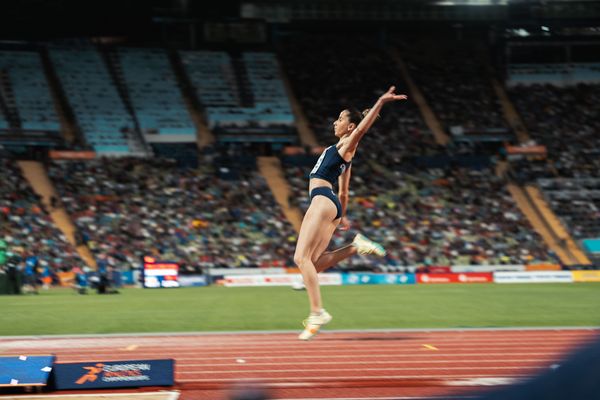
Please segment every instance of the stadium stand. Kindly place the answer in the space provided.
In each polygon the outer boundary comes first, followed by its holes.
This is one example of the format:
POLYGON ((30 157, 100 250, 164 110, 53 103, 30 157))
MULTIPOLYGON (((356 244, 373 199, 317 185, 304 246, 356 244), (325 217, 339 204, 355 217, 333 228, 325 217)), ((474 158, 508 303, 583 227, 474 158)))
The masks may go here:
MULTIPOLYGON (((345 243, 358 230, 385 244, 390 251, 385 261, 364 258, 354 264, 371 264, 370 268, 402 268, 418 264, 437 265, 458 264, 527 263, 556 261, 541 242, 537 234, 525 220, 504 188, 504 182, 493 174, 487 154, 478 158, 479 150, 476 145, 452 144, 445 148, 436 145, 431 134, 427 130, 414 104, 407 102, 383 110, 382 115, 365 138, 353 162, 349 215, 355 226, 347 235, 335 235, 332 247, 345 243), (489 193, 499 193, 499 197, 490 197, 489 193), (505 230, 511 231, 511 235, 501 234, 505 230), (523 247, 525 241, 532 245, 523 247)), ((323 143, 330 144, 335 140, 331 127, 332 119, 347 105, 368 106, 389 84, 389 77, 399 75, 384 52, 362 37, 320 39, 321 46, 313 46, 310 37, 302 36, 302 40, 291 40, 285 43, 281 53, 285 66, 312 125, 323 143), (325 81, 329 90, 323 92, 325 81)), ((302 156, 282 157, 287 178, 294 190, 295 204, 305 211, 308 206, 308 172, 317 158, 302 156)), ((397 92, 402 93, 403 82, 399 82, 397 92)), ((451 75, 449 85, 459 79, 451 75)))
POLYGON ((184 103, 174 74, 165 50, 157 48, 137 48, 119 47, 118 52, 125 80, 135 113, 139 121, 141 130, 145 134, 178 135, 188 135, 195 136, 195 128, 184 103))
MULTIPOLYGON (((413 269, 418 265, 463 265, 556 263, 556 258, 550 254, 537 234, 523 217, 505 188, 503 180, 494 176, 489 168, 479 170, 466 168, 428 169, 415 168, 390 170, 377 168, 372 160, 361 158, 362 162, 353 161, 353 174, 348 215, 353 224, 348 234, 335 234, 331 247, 341 246, 359 231, 387 246, 388 254, 384 261, 365 257, 359 260, 351 260, 351 266, 367 266, 371 269, 387 271, 413 269)), ((308 166, 300 167, 301 161, 283 158, 287 177, 294 189, 295 204, 305 211, 309 203, 307 184, 308 166)))
POLYGON ((84 263, 75 249, 55 226, 48 215, 39 198, 31 189, 26 181, 22 176, 20 170, 14 161, 7 158, 0 158, 0 205, 0 237, 7 243, 8 249, 24 262, 27 257, 37 258, 37 266, 42 268, 47 267, 54 272, 70 270, 74 266, 82 267, 84 263))
MULTIPOLYGON (((535 184, 540 188, 548 204, 576 240, 582 241, 600 237, 598 226, 598 211, 600 204, 598 200, 598 183, 600 167, 600 146, 596 137, 598 133, 600 113, 597 106, 600 100, 598 84, 581 84, 566 86, 558 86, 547 84, 519 84, 509 89, 509 93, 533 139, 538 143, 546 146, 548 150, 548 160, 531 162, 523 160, 513 164, 514 175, 520 182, 535 184)), ((598 255, 588 251, 589 257, 597 259, 598 255)))
POLYGON ((126 158, 117 161, 102 159, 89 162, 56 162, 51 165, 50 172, 65 205, 94 253, 104 253, 115 259, 121 268, 137 267, 141 256, 152 255, 179 262, 187 269, 200 271, 205 267, 259 266, 275 262, 282 263, 293 254, 295 235, 293 229, 285 219, 261 176, 255 170, 255 160, 250 158, 248 163, 236 166, 226 161, 229 157, 216 159, 214 152, 204 158, 198 170, 177 168, 174 160, 158 159, 145 161, 126 158))
MULTIPOLYGON (((6 111, 4 103, 3 97, 0 93, 0 130, 4 129, 8 129, 10 127, 10 123, 6 117, 6 111)), ((2 134, 1 131, 0 134, 2 134)))
MULTIPOLYGON (((406 93, 406 87, 403 82, 389 77, 399 77, 398 69, 389 59, 384 50, 373 46, 372 41, 361 37, 338 38, 339 36, 321 36, 309 34, 291 38, 282 43, 279 53, 295 92, 320 143, 327 146, 335 140, 332 130, 332 124, 342 109, 352 107, 362 110, 372 104, 375 99, 393 83, 397 86, 397 93, 406 93), (314 46, 317 41, 320 45, 314 46)), ((437 146, 421 117, 418 108, 411 102, 405 102, 402 106, 385 109, 380 120, 373 128, 371 140, 383 141, 376 132, 384 132, 394 138, 391 143, 395 150, 380 156, 398 159, 406 155, 424 154, 435 150, 437 146)))
POLYGON ((250 87, 254 101, 254 107, 259 125, 270 126, 270 125, 293 126, 294 120, 289 102, 287 98, 283 84, 279 76, 279 66, 275 54, 264 52, 244 52, 242 56, 247 72, 250 87))
POLYGON ((555 178, 553 179, 541 178, 537 182, 555 213, 570 227, 571 232, 575 238, 579 239, 592 238, 600 238, 600 225, 598 222, 600 219, 600 178, 555 178))
MULTIPOLYGON (((166 158, 176 147, 167 147, 157 159, 136 159, 53 162, 49 171, 65 205, 88 244, 96 254, 107 253, 128 268, 139 264, 139 258, 149 253, 176 260, 192 269, 214 266, 257 266, 276 262, 291 265, 296 236, 257 170, 254 153, 232 143, 205 149, 198 160, 177 163, 166 158)), ((331 248, 345 243, 359 230, 391 249, 385 261, 361 257, 351 261, 357 266, 379 270, 401 270, 418 265, 557 263, 555 256, 524 219, 493 170, 495 156, 477 144, 454 142, 445 147, 436 144, 413 101, 386 108, 364 141, 353 162, 350 212, 353 230, 335 235, 331 248)), ((115 51, 135 117, 129 113, 98 50, 92 46, 50 47, 50 56, 87 141, 101 154, 128 154, 131 150, 129 134, 137 119, 143 132, 169 135, 196 131, 181 96, 166 50, 119 47, 115 51)), ((551 161, 536 164, 528 161, 513 163, 512 173, 524 183, 538 179, 549 203, 579 239, 599 236, 590 220, 597 215, 598 147, 592 137, 597 127, 597 84, 563 88, 536 85, 514 87, 509 91, 533 138, 548 147, 551 161), (586 106, 569 111, 565 99, 582 103, 586 106)), ((390 82, 390 76, 399 78, 398 67, 384 48, 368 37, 319 37, 320 46, 314 46, 316 35, 302 34, 283 39, 278 53, 312 127, 323 145, 335 142, 331 124, 344 107, 366 108, 392 83, 400 93, 407 91, 403 81, 390 82)), ((279 72, 277 57, 269 52, 178 51, 212 129, 231 128, 239 133, 294 124, 279 72)), ((448 67, 441 71, 430 62, 434 49, 425 43, 419 51, 398 45, 417 82, 446 126, 460 126, 484 132, 507 129, 490 84, 482 50, 464 42, 453 56, 445 46, 442 55, 448 67), (479 57, 460 69, 457 59, 471 51, 479 57), (479 77, 466 83, 465 74, 479 77), (435 76, 435 86, 424 77, 435 76)), ((290 201, 304 211, 308 208, 307 176, 316 156, 281 157, 293 192, 290 201)))
POLYGON ((428 38, 421 36, 401 40, 399 46, 400 53, 408 64, 411 74, 427 98, 429 103, 449 132, 456 134, 506 134, 509 130, 503 116, 501 105, 494 93, 486 63, 487 52, 483 43, 466 39, 460 41, 436 36, 428 38))
POLYGON ((106 66, 97 50, 92 46, 62 47, 55 46, 50 48, 49 54, 63 88, 87 143, 99 154, 118 154, 125 155, 129 153, 131 140, 128 136, 128 132, 133 132, 135 125, 131 115, 127 111, 111 79, 106 66))
POLYGON ((564 177, 598 177, 600 173, 600 144, 596 138, 600 125, 600 110, 597 106, 600 102, 600 85, 592 85, 582 84, 574 86, 562 87, 535 84, 537 85, 518 85, 509 89, 510 96, 531 135, 532 139, 547 147, 549 156, 557 175, 564 177), (577 107, 572 106, 577 103, 577 107))
POLYGON ((278 62, 274 54, 265 52, 244 52, 235 56, 223 51, 180 51, 179 53, 188 75, 206 115, 209 128, 217 134, 221 134, 220 141, 224 140, 224 135, 229 133, 256 134, 276 134, 285 136, 281 140, 288 142, 295 140, 293 127, 294 123, 293 115, 280 78, 278 62))
MULTIPOLYGON (((0 68, 10 84, 14 98, 10 99, 5 94, 4 101, 8 103, 12 102, 18 113, 20 128, 28 130, 60 131, 60 126, 44 74, 40 57, 38 53, 33 51, 14 51, 2 50, 0 54, 0 68)), ((0 128, 8 128, 7 120, 4 125, 0 119, 0 128)))
POLYGON ((586 83, 596 83, 600 82, 600 64, 596 63, 575 63, 541 64, 516 63, 508 65, 507 69, 507 84, 511 86, 521 84, 527 85, 536 84, 555 84, 560 87, 564 85, 571 86, 573 82, 586 83))

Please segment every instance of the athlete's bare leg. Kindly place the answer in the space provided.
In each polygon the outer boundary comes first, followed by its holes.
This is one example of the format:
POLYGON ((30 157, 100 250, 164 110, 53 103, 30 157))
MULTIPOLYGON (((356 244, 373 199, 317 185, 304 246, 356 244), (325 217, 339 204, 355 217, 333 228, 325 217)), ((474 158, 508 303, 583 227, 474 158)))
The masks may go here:
POLYGON ((317 252, 324 242, 329 243, 335 227, 333 221, 337 212, 337 209, 331 200, 324 196, 315 196, 312 201, 305 215, 302 223, 294 256, 294 261, 301 271, 309 299, 311 312, 318 313, 323 309, 322 304, 318 279, 317 271, 313 260, 315 252, 317 252))

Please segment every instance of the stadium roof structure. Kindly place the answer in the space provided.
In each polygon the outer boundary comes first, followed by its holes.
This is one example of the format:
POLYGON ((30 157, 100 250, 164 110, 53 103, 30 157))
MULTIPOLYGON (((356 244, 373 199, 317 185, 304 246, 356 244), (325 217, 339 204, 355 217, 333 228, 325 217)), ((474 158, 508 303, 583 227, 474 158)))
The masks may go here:
POLYGON ((162 30, 179 29, 186 36, 190 25, 196 24, 198 31, 202 31, 200 24, 206 21, 215 21, 227 19, 251 19, 278 24, 312 22, 356 21, 418 23, 426 22, 439 23, 447 22, 480 23, 523 21, 597 21, 600 17, 600 0, 222 0, 207 7, 202 0, 152 0, 141 2, 134 0, 22 0, 0 3, 0 39, 31 39, 88 36, 135 36, 141 38, 153 37, 160 38, 162 30))

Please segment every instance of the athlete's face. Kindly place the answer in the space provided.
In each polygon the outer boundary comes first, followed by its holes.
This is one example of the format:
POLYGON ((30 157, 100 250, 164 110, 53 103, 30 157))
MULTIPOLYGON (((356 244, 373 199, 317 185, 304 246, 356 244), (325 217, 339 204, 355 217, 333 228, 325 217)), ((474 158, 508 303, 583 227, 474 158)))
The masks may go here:
POLYGON ((334 133, 336 137, 340 138, 352 132, 355 128, 355 124, 350 121, 350 112, 347 110, 343 110, 339 115, 338 119, 333 123, 334 133))

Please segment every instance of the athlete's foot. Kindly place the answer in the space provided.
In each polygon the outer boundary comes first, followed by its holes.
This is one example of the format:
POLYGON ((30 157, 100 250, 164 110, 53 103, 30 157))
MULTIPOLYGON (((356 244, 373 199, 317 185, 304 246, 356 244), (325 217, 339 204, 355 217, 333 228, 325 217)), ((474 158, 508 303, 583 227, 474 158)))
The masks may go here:
POLYGON ((297 337, 301 340, 310 340, 313 336, 317 334, 322 326, 327 324, 332 320, 332 316, 328 312, 323 309, 320 314, 315 314, 311 313, 308 318, 303 321, 303 324, 305 327, 304 331, 297 337))
POLYGON ((353 240, 352 245, 356 248, 358 253, 362 255, 373 254, 380 256, 385 256, 386 252, 382 245, 369 239, 362 234, 358 233, 353 240))

